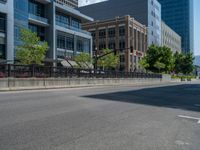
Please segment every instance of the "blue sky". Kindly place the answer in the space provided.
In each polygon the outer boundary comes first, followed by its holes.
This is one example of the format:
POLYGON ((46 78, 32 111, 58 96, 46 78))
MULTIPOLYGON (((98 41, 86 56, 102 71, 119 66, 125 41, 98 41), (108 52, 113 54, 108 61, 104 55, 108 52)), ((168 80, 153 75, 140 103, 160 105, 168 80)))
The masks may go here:
MULTIPOLYGON (((196 55, 200 55, 200 0, 194 0, 194 54, 196 55)), ((80 0, 80 5, 83 5, 97 2, 104 1, 102 0, 80 0)))

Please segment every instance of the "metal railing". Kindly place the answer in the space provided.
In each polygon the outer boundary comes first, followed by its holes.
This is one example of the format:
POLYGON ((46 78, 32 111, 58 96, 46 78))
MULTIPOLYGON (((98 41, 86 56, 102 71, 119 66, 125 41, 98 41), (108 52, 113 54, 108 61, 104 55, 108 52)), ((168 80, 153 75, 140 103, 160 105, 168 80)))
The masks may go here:
POLYGON ((67 24, 57 21, 56 20, 56 25, 57 25, 61 27, 69 29, 75 31, 80 32, 84 34, 86 34, 91 36, 91 33, 81 29, 80 28, 76 28, 67 24))
POLYGON ((48 19, 43 17, 42 17, 32 14, 29 13, 29 19, 32 19, 37 20, 41 22, 45 22, 43 23, 48 24, 48 19))
POLYGON ((98 70, 94 71, 93 69, 82 69, 74 68, 54 67, 47 66, 27 65, 22 65, 4 64, 0 64, 0 78, 5 78, 9 77, 18 78, 28 78, 32 77, 39 78, 162 78, 162 75, 158 74, 147 73, 139 72, 126 72, 110 70, 98 70))

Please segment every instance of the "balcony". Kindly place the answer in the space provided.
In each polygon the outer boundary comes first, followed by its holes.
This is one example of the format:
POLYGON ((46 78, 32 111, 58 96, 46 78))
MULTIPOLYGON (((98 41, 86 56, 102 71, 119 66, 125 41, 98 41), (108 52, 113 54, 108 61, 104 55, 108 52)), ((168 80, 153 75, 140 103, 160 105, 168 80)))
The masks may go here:
POLYGON ((57 25, 61 27, 75 31, 80 32, 84 34, 90 35, 91 37, 91 33, 81 29, 73 27, 69 25, 56 21, 56 25, 57 25))
POLYGON ((48 19, 43 17, 37 16, 33 14, 29 14, 29 20, 31 23, 43 26, 49 26, 48 19))

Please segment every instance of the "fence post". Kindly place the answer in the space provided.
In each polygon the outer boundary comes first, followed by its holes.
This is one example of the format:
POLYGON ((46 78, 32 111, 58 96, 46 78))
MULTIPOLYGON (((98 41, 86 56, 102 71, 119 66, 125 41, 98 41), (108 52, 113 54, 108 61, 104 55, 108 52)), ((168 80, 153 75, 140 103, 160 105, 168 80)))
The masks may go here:
POLYGON ((11 64, 8 64, 7 68, 8 66, 8 77, 11 77, 11 64))
POLYGON ((35 68, 34 64, 32 65, 31 66, 31 77, 34 77, 35 75, 35 68))
POLYGON ((49 72, 49 76, 51 79, 52 75, 52 67, 50 66, 48 68, 49 72))

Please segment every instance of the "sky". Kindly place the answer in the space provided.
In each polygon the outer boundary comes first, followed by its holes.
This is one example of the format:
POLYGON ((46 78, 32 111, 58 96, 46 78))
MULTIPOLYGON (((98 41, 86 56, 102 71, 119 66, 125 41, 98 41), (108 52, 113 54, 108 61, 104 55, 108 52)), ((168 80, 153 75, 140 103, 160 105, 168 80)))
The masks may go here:
MULTIPOLYGON (((194 0, 194 55, 200 55, 200 0, 194 0)), ((80 2, 79 6, 80 5, 81 6, 93 3, 104 1, 105 0, 79 0, 80 2)))

